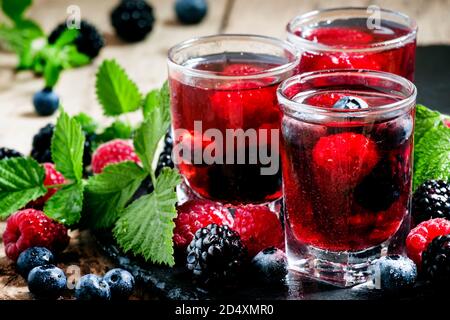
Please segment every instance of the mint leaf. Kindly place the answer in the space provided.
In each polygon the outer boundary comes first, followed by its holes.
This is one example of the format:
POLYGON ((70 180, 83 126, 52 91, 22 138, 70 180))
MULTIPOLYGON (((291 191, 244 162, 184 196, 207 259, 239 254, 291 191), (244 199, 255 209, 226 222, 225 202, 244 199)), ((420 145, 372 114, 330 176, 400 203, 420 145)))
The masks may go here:
POLYGON ((3 11, 11 20, 16 21, 20 21, 26 9, 32 4, 32 0, 2 0, 1 2, 3 11))
POLYGON ((103 132, 99 135, 98 140, 102 142, 106 142, 115 139, 131 139, 133 133, 133 129, 131 125, 128 123, 124 122, 120 120, 115 120, 109 127, 105 128, 103 132))
POLYGON ((45 214, 51 218, 56 220, 61 223, 69 226, 75 224, 80 220, 83 203, 83 190, 84 188, 82 182, 76 182, 76 183, 65 186, 59 190, 46 202, 44 210, 45 214))
POLYGON ((54 60, 50 60, 45 63, 44 71, 45 87, 48 88, 53 88, 56 84, 59 78, 62 68, 60 64, 54 62, 57 62, 54 60))
POLYGON ((75 40, 79 35, 79 30, 75 29, 65 29, 56 40, 54 43, 54 46, 60 48, 64 47, 66 45, 73 43, 75 40))
POLYGON ((82 162, 84 147, 85 137, 82 131, 81 126, 76 119, 70 118, 64 110, 61 110, 60 114, 57 120, 54 133, 52 138, 51 149, 52 158, 56 166, 56 169, 63 174, 65 178, 77 181, 82 179, 83 166, 82 162))
MULTIPOLYGON (((161 139, 165 134, 170 124, 170 116, 169 105, 165 100, 164 95, 166 95, 167 89, 167 85, 166 83, 160 91, 156 102, 151 105, 149 104, 147 109, 146 118, 144 121, 135 133, 134 142, 135 149, 145 168, 149 173, 153 174, 152 165, 153 161, 158 144, 161 139)), ((150 95, 155 95, 154 93, 150 95)))
POLYGON ((133 162, 122 162, 105 167, 102 173, 94 176, 89 179, 85 191, 85 211, 88 217, 89 224, 93 229, 108 228, 112 227, 118 218, 120 213, 124 208, 138 188, 147 175, 146 172, 133 162))
POLYGON ((142 98, 137 86, 128 76, 122 67, 114 60, 105 60, 101 65, 96 76, 96 92, 98 100, 103 108, 105 115, 114 116, 137 110, 141 106, 142 98))
POLYGON ((44 168, 31 158, 11 158, 0 161, 0 217, 5 218, 10 214, 22 208, 28 203, 45 194, 47 191, 43 184, 44 180, 45 172, 44 168))
POLYGON ((72 117, 81 125, 83 131, 88 134, 92 134, 96 133, 98 126, 97 122, 90 116, 83 112, 81 112, 72 117))
POLYGON ((431 110, 426 107, 419 104, 416 106, 415 125, 414 141, 417 144, 427 131, 437 126, 441 123, 441 116, 439 112, 431 110))
POLYGON ((166 264, 170 266, 174 266, 173 247, 172 238, 175 225, 173 221, 176 216, 175 204, 177 200, 176 192, 173 190, 180 181, 179 176, 176 171, 172 169, 164 168, 156 181, 155 190, 150 194, 141 197, 125 208, 114 229, 113 233, 120 247, 126 252, 130 251, 135 254, 140 255, 154 263, 166 264))
POLYGON ((414 158, 415 156, 413 187, 414 190, 422 183, 430 179, 439 179, 448 180, 450 177, 450 129, 441 123, 441 124, 427 131, 419 141, 415 147, 414 158))

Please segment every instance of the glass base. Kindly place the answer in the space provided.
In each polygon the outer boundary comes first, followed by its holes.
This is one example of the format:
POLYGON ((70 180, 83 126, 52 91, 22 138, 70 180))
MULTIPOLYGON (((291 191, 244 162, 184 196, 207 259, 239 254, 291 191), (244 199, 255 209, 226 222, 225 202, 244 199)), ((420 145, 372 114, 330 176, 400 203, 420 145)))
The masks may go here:
POLYGON ((337 252, 329 251, 303 244, 294 238, 292 232, 286 227, 286 252, 290 270, 301 273, 303 276, 337 286, 342 287, 348 287, 374 280, 374 276, 371 266, 376 259, 388 254, 404 254, 404 245, 406 236, 410 228, 410 222, 409 215, 407 215, 399 229, 391 238, 379 245, 357 252, 347 252, 349 251, 337 252))

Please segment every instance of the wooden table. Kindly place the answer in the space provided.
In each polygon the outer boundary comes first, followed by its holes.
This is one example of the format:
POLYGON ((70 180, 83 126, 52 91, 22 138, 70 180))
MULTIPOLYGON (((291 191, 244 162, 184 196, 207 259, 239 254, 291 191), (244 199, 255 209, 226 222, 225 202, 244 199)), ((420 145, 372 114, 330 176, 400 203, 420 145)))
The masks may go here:
MULTIPOLYGON (((263 34, 285 38, 285 24, 298 13, 303 13, 314 9, 341 6, 364 6, 375 4, 391 9, 401 11, 415 18, 419 26, 419 44, 450 44, 450 0, 389 0, 374 1, 354 0, 314 0, 310 1, 290 0, 209 0, 210 7, 207 17, 201 24, 193 26, 181 26, 176 21, 173 9, 173 0, 152 0, 157 20, 154 30, 145 41, 131 45, 120 42, 115 36, 109 21, 109 12, 118 1, 102 0, 35 0, 33 6, 29 12, 30 17, 39 21, 46 31, 52 30, 57 23, 64 21, 67 7, 74 4, 80 6, 82 18, 93 22, 105 35, 107 46, 102 50, 100 55, 91 65, 64 72, 55 90, 60 96, 64 107, 71 115, 83 111, 96 117, 102 123, 107 123, 96 100, 94 86, 96 69, 103 59, 114 58, 124 67, 144 92, 160 85, 166 78, 166 55, 169 48, 180 41, 193 37, 218 33, 252 33, 263 34)), ((37 117, 32 106, 32 95, 43 86, 43 79, 35 78, 30 72, 15 74, 16 57, 10 53, 0 52, 0 146, 11 147, 28 154, 30 150, 32 136, 46 123, 55 121, 56 115, 49 117, 37 117)), ((91 244, 92 240, 87 233, 80 235, 74 232, 70 247, 64 257, 64 266, 75 264, 81 265, 83 273, 92 272, 102 273, 111 265, 91 244)), ((24 281, 15 274, 13 267, 4 255, 2 244, 0 242, 0 299, 25 299, 30 298, 24 281)), ((4 232, 4 223, 0 222, 0 233, 4 232)))

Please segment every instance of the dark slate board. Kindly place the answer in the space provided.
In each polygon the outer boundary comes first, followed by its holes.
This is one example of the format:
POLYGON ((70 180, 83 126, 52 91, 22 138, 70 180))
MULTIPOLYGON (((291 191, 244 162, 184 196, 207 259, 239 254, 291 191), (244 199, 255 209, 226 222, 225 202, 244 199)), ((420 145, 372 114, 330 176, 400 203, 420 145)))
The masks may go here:
MULTIPOLYGON (((249 300, 268 299, 294 299, 317 300, 362 300, 401 299, 405 300, 430 298, 438 294, 441 299, 443 295, 419 280, 414 288, 392 293, 369 289, 363 285, 345 289, 339 288, 302 278, 297 273, 290 273, 283 284, 276 286, 263 286, 255 282, 244 282, 237 288, 218 288, 214 291, 202 289, 195 285, 183 266, 171 268, 148 264, 138 258, 128 256, 122 253, 115 243, 110 234, 106 233, 97 233, 96 237, 99 245, 103 250, 118 266, 128 270, 142 283, 161 298, 190 300, 195 299, 245 299, 249 300)), ((427 46, 418 48, 417 53, 416 78, 415 82, 418 88, 417 102, 445 113, 450 113, 450 46, 427 46)))

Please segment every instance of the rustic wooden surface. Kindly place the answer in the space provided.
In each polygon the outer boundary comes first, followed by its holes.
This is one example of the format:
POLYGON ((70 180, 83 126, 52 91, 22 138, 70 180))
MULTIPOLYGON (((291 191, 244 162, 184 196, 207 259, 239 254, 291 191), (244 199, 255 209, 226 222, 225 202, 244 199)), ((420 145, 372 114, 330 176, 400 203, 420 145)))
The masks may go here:
MULTIPOLYGON (((157 20, 154 30, 145 41, 131 45, 123 43, 116 38, 109 22, 109 11, 119 1, 103 0, 35 0, 28 16, 39 21, 46 31, 50 31, 58 23, 65 20, 67 7, 74 4, 80 6, 82 18, 92 21, 104 34, 107 44, 97 59, 89 66, 64 72, 55 90, 60 96, 65 109, 72 114, 83 111, 94 116, 104 123, 100 108, 95 98, 94 76, 100 62, 106 58, 115 58, 124 66, 143 92, 160 85, 166 77, 166 51, 173 45, 181 41, 192 37, 218 33, 255 33, 285 38, 285 25, 294 15, 314 9, 343 6, 376 4, 388 8, 401 11, 415 18, 419 26, 419 44, 450 44, 450 38, 450 0, 383 0, 379 1, 349 0, 313 0, 309 1, 289 0, 209 0, 210 7, 207 17, 201 24, 193 26, 181 26, 176 22, 172 0, 150 0, 155 10, 157 20)), ((14 68, 16 61, 14 55, 0 51, 0 145, 17 149, 28 154, 31 147, 31 138, 38 129, 47 123, 55 120, 55 116, 47 117, 36 117, 31 102, 33 93, 43 87, 43 80, 36 78, 30 73, 15 73, 14 68)), ((111 265, 92 244, 92 238, 86 233, 73 233, 71 244, 64 257, 62 267, 72 264, 81 265, 82 273, 93 272, 102 273, 111 265)), ((14 272, 14 268, 4 255, 2 244, 0 242, 0 299, 30 299, 25 282, 14 272)), ((4 232, 4 222, 0 222, 0 233, 4 232)))

